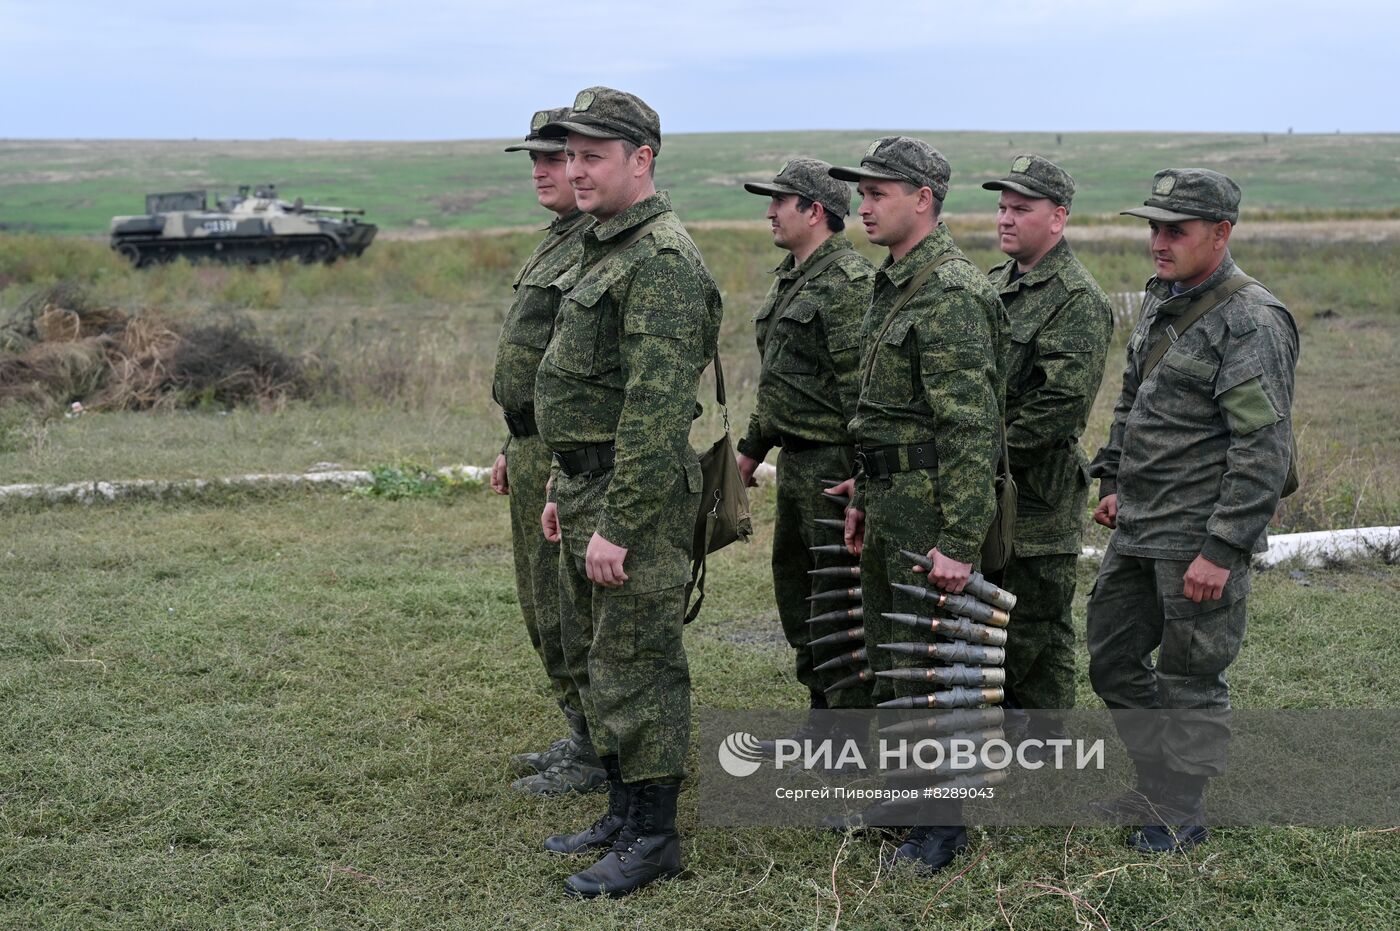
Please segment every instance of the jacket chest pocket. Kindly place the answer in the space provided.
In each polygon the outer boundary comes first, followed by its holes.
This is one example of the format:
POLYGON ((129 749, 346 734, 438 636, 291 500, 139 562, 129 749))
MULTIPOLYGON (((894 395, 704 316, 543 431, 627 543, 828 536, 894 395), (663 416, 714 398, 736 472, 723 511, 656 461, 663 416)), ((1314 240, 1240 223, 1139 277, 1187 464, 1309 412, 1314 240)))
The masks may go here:
POLYGON ((559 303, 559 292, 553 288, 526 285, 521 288, 519 302, 508 323, 505 338, 512 344, 543 351, 547 346, 553 331, 556 311, 559 303))
POLYGON ((1219 366, 1213 362, 1196 357, 1174 348, 1166 353, 1157 369, 1152 402, 1160 411, 1176 413, 1194 420, 1206 418, 1215 411, 1215 382, 1219 366))
POLYGON ((819 369, 818 349, 814 321, 817 309, 815 304, 800 302, 785 309, 781 316, 772 323, 773 331, 769 338, 765 354, 767 363, 774 371, 792 374, 816 374, 819 369))
POLYGON ((585 280, 564 296, 556 319, 551 360, 559 369, 581 375, 593 375, 616 367, 618 363, 618 336, 611 301, 608 297, 610 288, 620 276, 620 272, 605 272, 599 276, 585 280))
POLYGON ((870 401, 887 404, 904 404, 915 398, 915 383, 917 375, 914 362, 913 339, 910 334, 913 317, 905 316, 892 322, 870 345, 870 356, 861 393, 870 401))
POLYGON ((1035 368, 1033 364, 1036 348, 1034 331, 1023 335, 1013 331, 1009 345, 1007 361, 1007 394, 1013 396, 1020 395, 1036 387, 1035 368))

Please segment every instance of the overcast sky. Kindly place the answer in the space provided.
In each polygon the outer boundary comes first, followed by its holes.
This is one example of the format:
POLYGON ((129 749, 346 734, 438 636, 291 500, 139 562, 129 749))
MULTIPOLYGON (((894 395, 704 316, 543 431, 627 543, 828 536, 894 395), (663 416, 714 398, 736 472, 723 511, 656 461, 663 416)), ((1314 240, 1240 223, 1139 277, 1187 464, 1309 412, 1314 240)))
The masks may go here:
POLYGON ((1400 130, 1396 56, 1400 43, 1400 5, 1391 0, 1171 0, 981 0, 977 2, 908 2, 604 0, 563 3, 547 0, 279 0, 124 0, 0 0, 0 137, 440 139, 522 136, 533 110, 570 103, 576 90, 598 83, 633 91, 660 111, 664 132, 800 129, 1159 130, 1353 132, 1400 130))

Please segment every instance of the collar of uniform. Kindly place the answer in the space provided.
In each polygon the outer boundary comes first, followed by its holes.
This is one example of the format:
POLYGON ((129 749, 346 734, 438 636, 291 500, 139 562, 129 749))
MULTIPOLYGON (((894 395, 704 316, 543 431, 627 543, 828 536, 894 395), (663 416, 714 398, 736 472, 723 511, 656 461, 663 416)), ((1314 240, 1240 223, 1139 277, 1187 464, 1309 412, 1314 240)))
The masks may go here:
POLYGON ((566 215, 557 216, 548 226, 548 231, 554 235, 566 235, 581 225, 585 216, 581 211, 576 208, 566 215))
POLYGON ((887 255, 879 270, 897 287, 901 287, 921 269, 929 263, 955 248, 951 235, 947 227, 940 221, 935 230, 898 261, 893 261, 891 256, 887 255))
MULTIPOLYGON (((1057 244, 1048 251, 1032 269, 1013 281, 1009 281, 998 289, 1003 293, 1014 291, 1024 286, 1037 285, 1057 275, 1074 257, 1067 240, 1063 236, 1057 244)), ((998 271, 1015 267, 1015 259, 1011 259, 997 268, 998 271)))
POLYGON ((594 227, 590 235, 599 242, 606 242, 636 227, 660 214, 672 210, 667 192, 659 191, 630 206, 622 212, 594 227))
POLYGON ((795 264, 793 256, 790 252, 774 271, 776 276, 783 279, 793 279, 799 276, 816 262, 835 251, 853 248, 848 238, 842 233, 833 233, 826 239, 799 265, 795 264))
POLYGON ((1177 295, 1172 294, 1170 283, 1162 281, 1155 276, 1148 282, 1147 290, 1162 300, 1158 310, 1167 314, 1178 314, 1193 300, 1216 286, 1235 271, 1235 265, 1228 251, 1219 267, 1203 282, 1177 295))

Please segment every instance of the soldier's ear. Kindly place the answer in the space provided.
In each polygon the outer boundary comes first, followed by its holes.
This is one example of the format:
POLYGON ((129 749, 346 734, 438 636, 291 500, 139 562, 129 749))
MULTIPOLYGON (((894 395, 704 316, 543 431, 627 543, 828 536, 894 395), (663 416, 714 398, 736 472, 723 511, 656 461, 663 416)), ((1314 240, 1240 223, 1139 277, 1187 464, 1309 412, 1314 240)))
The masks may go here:
POLYGON ((827 212, 825 207, 819 202, 813 201, 813 205, 809 213, 808 224, 812 227, 825 225, 827 212))
POLYGON ((1052 218, 1050 226, 1052 233, 1057 235, 1063 231, 1067 222, 1068 210, 1064 205, 1056 205, 1052 213, 1052 218))
POLYGON ((634 151, 633 156, 636 161, 636 166, 638 170, 636 173, 638 177, 645 173, 649 173, 654 159, 654 153, 652 149, 649 145, 641 145, 634 151))
POLYGON ((1222 220, 1216 224, 1213 232, 1215 241, 1222 246, 1227 245, 1234 225, 1229 220, 1222 220))

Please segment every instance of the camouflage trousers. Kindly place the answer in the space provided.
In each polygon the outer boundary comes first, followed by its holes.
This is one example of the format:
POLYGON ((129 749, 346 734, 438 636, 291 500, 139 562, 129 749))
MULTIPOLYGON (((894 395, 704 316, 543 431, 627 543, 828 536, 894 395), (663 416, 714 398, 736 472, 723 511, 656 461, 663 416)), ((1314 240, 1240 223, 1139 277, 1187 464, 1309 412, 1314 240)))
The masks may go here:
MULTIPOLYGON (((822 493, 822 479, 840 479, 852 474, 853 449, 836 445, 798 451, 782 450, 777 461, 776 515, 771 562, 775 598, 784 635, 796 654, 796 674, 798 681, 817 693, 856 670, 852 668, 814 672, 813 667, 845 650, 855 649, 855 645, 818 648, 815 660, 808 642, 847 626, 860 626, 858 621, 810 626, 807 619, 813 615, 854 605, 822 602, 813 607, 808 596, 821 591, 855 587, 855 581, 809 577, 808 571, 833 563, 829 558, 816 558, 809 547, 843 543, 843 531, 816 525, 815 519, 842 519, 845 512, 822 493)), ((844 691, 827 696, 832 707, 850 707, 849 701, 860 701, 860 696, 846 696, 844 691)))
MULTIPOLYGON (((898 553, 901 548, 924 554, 932 547, 941 530, 936 473, 926 469, 896 473, 887 480, 867 480, 864 545, 860 562, 866 642, 870 669, 877 672, 896 667, 922 667, 936 665, 933 660, 897 654, 878 648, 878 644, 894 642, 933 643, 938 639, 932 631, 907 627, 882 617, 882 613, 905 613, 930 616, 932 604, 892 589, 890 583, 925 585, 924 576, 913 572, 910 561, 898 553)), ((938 688, 925 683, 900 680, 876 679, 870 694, 870 702, 877 703, 896 698, 930 693, 938 688)))
POLYGON ((558 572, 564 647, 570 673, 579 690, 591 735, 599 756, 618 755, 624 781, 683 778, 690 734, 690 676, 682 637, 692 542, 701 489, 701 471, 693 453, 670 474, 655 478, 668 500, 658 521, 630 546, 622 568, 629 579, 616 590, 596 585, 587 579, 585 558, 588 544, 598 525, 611 472, 556 477, 555 486, 563 541, 558 572))
POLYGON ((1215 777, 1224 772, 1230 735, 1228 719, 1229 692, 1225 672, 1240 650, 1246 627, 1246 597, 1250 588, 1249 562, 1233 567, 1221 599, 1195 604, 1183 595, 1183 577, 1191 561, 1126 556, 1116 551, 1111 539, 1088 602, 1087 635, 1093 689, 1110 709, 1189 709, 1202 711, 1200 716, 1129 716, 1117 721, 1120 737, 1135 760, 1149 765, 1162 764, 1182 774, 1215 777), (1159 650, 1155 666, 1152 660, 1153 650, 1159 650))
POLYGON ((572 709, 581 712, 582 705, 565 661, 559 618, 558 564, 560 547, 544 538, 540 525, 540 515, 546 502, 545 485, 550 475, 551 454, 538 436, 512 438, 506 452, 509 505, 517 594, 530 642, 540 657, 556 698, 572 709))
POLYGON ((1008 699, 1018 707, 1034 709, 1072 709, 1076 700, 1075 669, 1075 636, 1072 620, 1072 605, 1076 582, 1077 554, 1056 554, 1036 556, 1014 556, 1001 573, 1000 585, 1018 597, 1008 630, 1006 666, 1008 699))

